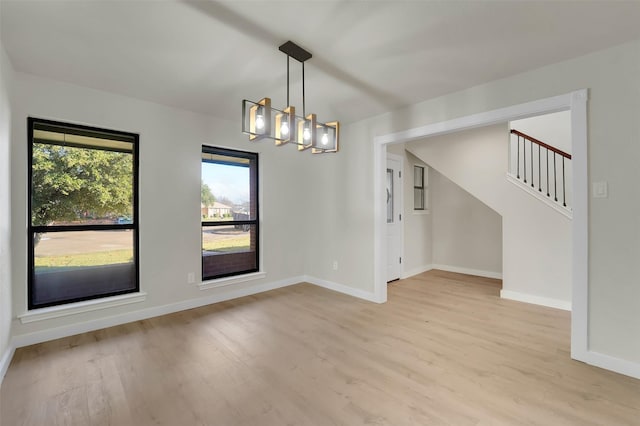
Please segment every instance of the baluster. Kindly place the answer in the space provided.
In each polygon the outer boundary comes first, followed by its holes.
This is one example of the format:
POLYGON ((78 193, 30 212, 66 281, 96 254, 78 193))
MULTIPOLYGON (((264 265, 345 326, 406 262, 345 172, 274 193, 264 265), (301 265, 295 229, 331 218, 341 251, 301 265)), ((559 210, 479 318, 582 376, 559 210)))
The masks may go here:
POLYGON ((554 174, 554 199, 557 203, 558 200, 557 195, 557 186, 556 167, 556 158, 557 154, 555 152, 553 156, 554 174))
POLYGON ((527 178, 526 169, 526 138, 523 138, 523 164, 524 176, 523 174, 524 179, 524 183, 527 183, 526 176, 527 178))
POLYGON ((563 198, 563 206, 567 207, 566 206, 566 198, 565 179, 565 158, 563 155, 562 160, 562 170, 563 198))
POLYGON ((519 156, 520 148, 519 150, 520 142, 520 138, 521 138, 518 134, 517 136, 517 176, 518 180, 520 177, 519 170, 520 170, 519 163, 519 156))
POLYGON ((542 192, 541 187, 541 147, 542 146, 538 145, 538 163, 539 169, 538 173, 539 177, 539 192, 542 192))
POLYGON ((533 145, 533 141, 530 141, 530 145, 531 161, 531 187, 534 188, 534 162, 533 145))
POLYGON ((549 150, 550 149, 546 148, 546 174, 547 192, 547 197, 549 197, 550 196, 549 189, 549 150))

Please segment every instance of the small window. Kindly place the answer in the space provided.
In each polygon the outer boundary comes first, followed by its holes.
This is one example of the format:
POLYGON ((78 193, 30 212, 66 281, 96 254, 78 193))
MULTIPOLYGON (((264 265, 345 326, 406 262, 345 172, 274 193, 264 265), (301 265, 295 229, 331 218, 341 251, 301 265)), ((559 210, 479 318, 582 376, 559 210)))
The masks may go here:
POLYGON ((29 207, 28 252, 29 273, 28 306, 32 309, 110 296, 138 291, 138 217, 137 213, 138 135, 134 134, 37 119, 28 118, 29 146, 29 207))
POLYGON ((201 198, 202 238, 202 280, 212 279, 255 272, 259 269, 258 237, 259 233, 258 208, 258 154, 207 146, 202 146, 201 198))
POLYGON ((423 166, 414 165, 414 210, 419 211, 423 211, 427 210, 427 206, 425 180, 425 167, 423 166))

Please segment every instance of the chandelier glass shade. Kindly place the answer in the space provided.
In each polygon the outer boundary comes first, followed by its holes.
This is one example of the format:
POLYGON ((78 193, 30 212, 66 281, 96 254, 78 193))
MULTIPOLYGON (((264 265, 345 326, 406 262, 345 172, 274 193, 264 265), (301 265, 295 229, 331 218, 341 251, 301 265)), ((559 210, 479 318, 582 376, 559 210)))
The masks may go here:
POLYGON ((337 152, 339 147, 339 125, 338 121, 322 123, 318 121, 315 114, 306 114, 305 108, 304 83, 304 61, 308 60, 312 55, 289 40, 278 49, 287 55, 287 108, 279 109, 272 107, 270 98, 264 98, 256 102, 244 99, 242 103, 242 132, 248 135, 250 141, 255 142, 265 139, 274 140, 276 146, 291 144, 296 145, 299 151, 311 149, 313 154, 337 152), (297 115, 295 107, 289 104, 289 60, 292 57, 302 63, 302 100, 303 108, 302 115, 297 115))

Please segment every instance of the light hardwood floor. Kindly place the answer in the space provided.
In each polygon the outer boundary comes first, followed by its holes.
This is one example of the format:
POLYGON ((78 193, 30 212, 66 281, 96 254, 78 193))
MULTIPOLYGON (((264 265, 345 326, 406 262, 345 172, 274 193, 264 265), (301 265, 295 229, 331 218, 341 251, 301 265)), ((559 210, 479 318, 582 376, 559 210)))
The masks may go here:
POLYGON ((173 425, 395 425, 640 425, 640 381, 569 360, 569 316, 567 312, 499 299, 499 281, 437 271, 431 271, 389 286, 389 302, 380 306, 306 284, 302 284, 241 299, 18 349, 0 390, 0 425, 173 425))

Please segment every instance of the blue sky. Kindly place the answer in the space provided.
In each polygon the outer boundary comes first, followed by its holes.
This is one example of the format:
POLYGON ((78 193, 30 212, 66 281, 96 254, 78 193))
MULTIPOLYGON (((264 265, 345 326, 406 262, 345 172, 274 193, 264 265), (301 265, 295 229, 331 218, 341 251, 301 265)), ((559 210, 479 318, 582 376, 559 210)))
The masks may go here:
POLYGON ((214 196, 218 199, 225 197, 237 204, 243 203, 249 201, 249 168, 209 163, 202 163, 202 181, 209 186, 214 196))

